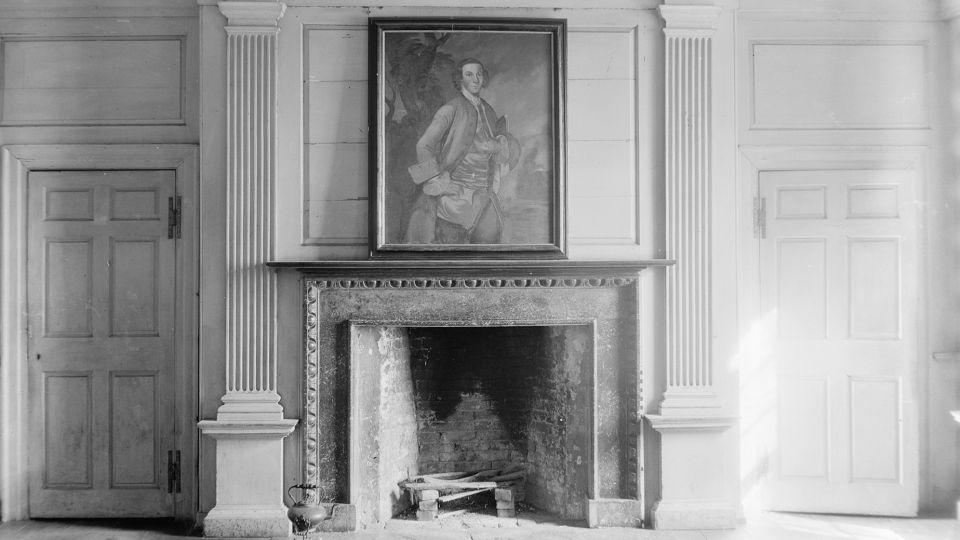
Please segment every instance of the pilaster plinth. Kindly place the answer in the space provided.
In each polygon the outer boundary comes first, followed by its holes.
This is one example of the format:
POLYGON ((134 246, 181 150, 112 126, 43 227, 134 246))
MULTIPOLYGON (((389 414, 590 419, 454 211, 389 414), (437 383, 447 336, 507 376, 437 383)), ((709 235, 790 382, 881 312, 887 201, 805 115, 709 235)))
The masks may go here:
POLYGON ((216 506, 204 518, 204 535, 210 537, 251 538, 288 537, 290 525, 286 515, 287 509, 283 502, 283 438, 290 434, 298 422, 294 419, 269 422, 245 421, 227 421, 219 420, 199 422, 204 434, 217 440, 216 506))

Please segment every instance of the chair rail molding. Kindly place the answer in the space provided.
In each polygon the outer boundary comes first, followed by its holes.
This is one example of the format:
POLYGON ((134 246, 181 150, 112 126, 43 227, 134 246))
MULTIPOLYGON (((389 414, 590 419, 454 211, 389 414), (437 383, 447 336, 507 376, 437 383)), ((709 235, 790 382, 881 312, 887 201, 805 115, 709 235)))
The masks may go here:
POLYGON ((272 258, 274 250, 274 207, 277 164, 277 35, 286 4, 273 1, 224 1, 217 5, 227 20, 226 88, 226 185, 226 341, 226 391, 215 420, 200 421, 199 426, 203 433, 217 440, 216 504, 204 519, 204 535, 219 537, 269 537, 289 535, 290 526, 283 501, 283 438, 290 434, 299 420, 284 418, 277 387, 276 325, 277 313, 277 275, 264 264, 272 258))

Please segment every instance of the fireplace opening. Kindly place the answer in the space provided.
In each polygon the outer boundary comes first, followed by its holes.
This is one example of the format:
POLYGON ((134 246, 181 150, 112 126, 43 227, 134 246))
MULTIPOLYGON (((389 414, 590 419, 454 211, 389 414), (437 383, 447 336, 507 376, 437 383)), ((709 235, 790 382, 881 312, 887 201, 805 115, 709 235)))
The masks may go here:
MULTIPOLYGON (((381 326, 355 327, 354 354, 367 352, 376 358, 378 391, 363 386, 357 392, 377 394, 379 404, 375 444, 379 518, 431 519, 422 508, 435 509, 433 519, 466 512, 512 518, 510 510, 535 512, 564 520, 586 520, 591 473, 591 438, 593 411, 594 327, 588 323, 541 326, 466 327, 462 326, 381 326), (399 487, 406 481, 427 476, 450 478, 454 472, 501 471, 523 471, 520 480, 497 484, 510 490, 492 490, 438 504, 421 505, 416 491, 399 487)), ((454 489, 446 494, 465 493, 468 489, 454 489)))

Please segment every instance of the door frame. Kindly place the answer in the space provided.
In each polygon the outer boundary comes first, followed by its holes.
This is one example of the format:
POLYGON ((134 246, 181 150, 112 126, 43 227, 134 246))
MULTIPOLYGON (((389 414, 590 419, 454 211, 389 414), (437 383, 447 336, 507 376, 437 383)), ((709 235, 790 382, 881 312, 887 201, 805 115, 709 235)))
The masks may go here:
POLYGON ((130 144, 102 145, 13 145, 0 148, 0 521, 28 519, 28 444, 27 345, 27 184, 30 171, 60 170, 174 170, 176 193, 182 197, 181 238, 176 245, 176 341, 175 391, 176 409, 175 436, 181 451, 181 494, 174 506, 175 517, 182 519, 194 519, 197 506, 197 479, 198 433, 196 422, 199 401, 198 378, 199 243, 198 216, 199 187, 198 174, 199 148, 195 145, 150 145, 130 144))
MULTIPOLYGON (((927 442, 924 428, 928 413, 926 405, 927 383, 925 358, 929 357, 929 339, 925 331, 927 318, 928 216, 924 210, 928 195, 930 148, 923 146, 827 146, 786 145, 782 146, 743 146, 739 147, 737 194, 737 222, 738 306, 739 334, 742 350, 749 350, 752 328, 760 315, 760 239, 754 236, 754 198, 759 196, 760 173, 771 171, 885 170, 913 171, 916 175, 917 232, 914 238, 917 243, 917 266, 915 276, 918 294, 915 326, 916 344, 913 368, 916 376, 917 424, 909 435, 915 438, 918 493, 917 500, 922 509, 925 497, 924 458, 927 442)), ((744 463, 741 459, 740 472, 742 479, 741 498, 753 488, 762 484, 763 463, 744 463)), ((740 433, 740 456, 751 456, 740 433)), ((744 394, 744 370, 740 367, 740 395, 744 394)), ((768 220, 773 210, 771 201, 767 201, 766 215, 768 220)))

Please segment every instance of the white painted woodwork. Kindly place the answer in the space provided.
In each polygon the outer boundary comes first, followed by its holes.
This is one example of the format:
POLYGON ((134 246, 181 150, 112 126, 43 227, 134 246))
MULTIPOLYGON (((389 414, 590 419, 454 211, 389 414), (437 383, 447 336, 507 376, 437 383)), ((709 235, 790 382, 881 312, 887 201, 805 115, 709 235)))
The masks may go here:
POLYGON ((569 52, 567 90, 568 130, 568 233, 570 244, 583 243, 633 245, 637 244, 637 124, 638 53, 635 45, 638 39, 638 28, 574 29, 569 32, 569 52))
POLYGON ((183 40, 175 37, 165 38, 143 38, 131 39, 84 39, 4 40, 2 89, 3 95, 0 123, 4 125, 59 125, 82 124, 91 125, 184 123, 182 102, 184 85, 183 40))
POLYGON ((924 76, 928 69, 927 50, 923 43, 907 43, 893 42, 867 43, 851 41, 777 42, 760 41, 752 43, 753 101, 751 129, 858 129, 923 128, 929 125, 928 115, 930 110, 924 76))
POLYGON ((718 383, 713 341, 715 324, 713 287, 715 238, 723 238, 723 229, 714 217, 713 189, 722 184, 723 159, 714 163, 714 149, 724 131, 715 126, 713 102, 723 96, 724 76, 715 77, 724 64, 714 65, 715 36, 724 34, 728 20, 713 2, 668 2, 659 9, 664 20, 665 150, 666 256, 677 261, 665 271, 665 358, 661 368, 665 381, 659 413, 644 415, 660 439, 660 493, 651 513, 654 529, 711 529, 734 528, 739 512, 728 486, 730 461, 722 449, 730 443, 729 429, 737 420, 724 412, 723 386, 718 383))
POLYGON ((665 59, 666 222, 667 257, 678 262, 666 272, 666 389, 660 412, 667 415, 673 410, 715 408, 714 368, 710 343, 712 321, 710 236, 712 211, 711 192, 713 141, 712 82, 713 56, 712 35, 720 10, 712 6, 664 6, 660 9, 665 21, 665 59))
POLYGON ((215 61, 218 71, 225 60, 226 171, 225 230, 225 388, 215 420, 202 420, 197 424, 202 432, 216 440, 216 479, 215 504, 204 517, 204 535, 220 537, 286 537, 291 529, 283 502, 284 475, 283 438, 291 433, 299 420, 284 419, 277 384, 277 275, 263 264, 274 258, 275 185, 277 172, 277 25, 287 6, 279 1, 223 1, 217 6, 227 21, 225 59, 215 61))
POLYGON ((916 396, 918 269, 917 264, 917 176, 914 170, 879 170, 847 166, 838 170, 822 164, 817 170, 761 170, 758 174, 759 189, 767 204, 766 237, 759 241, 760 319, 768 321, 764 360, 750 372, 767 376, 752 383, 764 385, 773 405, 769 454, 768 508, 777 510, 886 515, 915 515, 918 507, 918 424, 916 396))
POLYGON ((195 5, 192 13, 184 9, 180 0, 150 7, 145 4, 122 6, 112 2, 93 7, 94 1, 79 0, 52 11, 44 11, 42 1, 19 7, 7 2, 0 3, 0 86, 4 98, 0 102, 0 144, 87 143, 196 143, 199 131, 198 75, 199 41, 195 5))
MULTIPOLYGON (((43 432, 39 417, 36 370, 43 366, 30 351, 44 326, 36 316, 36 298, 32 298, 30 289, 43 275, 33 264, 36 253, 28 238, 28 221, 57 228, 66 234, 58 240, 70 240, 66 233, 81 235, 86 230, 108 228, 132 233, 156 226, 152 222, 166 223, 166 199, 160 201, 160 220, 133 219, 148 218, 142 194, 157 191, 157 186, 139 184, 136 175, 175 177, 182 201, 182 238, 177 241, 175 290, 155 295, 164 311, 168 302, 176 305, 174 336, 166 338, 164 352, 177 360, 173 368, 174 384, 137 369, 115 369, 111 388, 103 371, 87 370, 79 375, 91 381, 92 403, 99 413, 90 420, 93 430, 103 430, 108 419, 125 432, 114 439, 114 467, 93 466, 95 488, 109 469, 119 483, 141 483, 149 471, 138 460, 134 471, 127 460, 137 454, 125 452, 119 456, 125 436, 139 437, 138 445, 149 439, 150 433, 130 431, 125 426, 139 425, 150 410, 116 408, 110 413, 95 401, 109 395, 125 400, 134 383, 147 402, 173 403, 175 414, 164 422, 176 422, 174 448, 181 450, 182 465, 181 492, 173 501, 170 512, 181 519, 194 517, 197 460, 195 427, 197 355, 197 228, 195 224, 198 185, 196 176, 197 150, 194 146, 113 144, 109 145, 14 145, 1 149, 2 177, 0 184, 0 283, 2 331, 0 355, 9 361, 0 362, 0 502, 4 521, 30 518, 30 480, 36 479, 37 443, 43 432), (48 190, 49 196, 28 201, 28 181, 35 174, 59 174, 48 171, 82 171, 79 175, 99 171, 126 178, 113 193, 140 193, 128 207, 120 195, 112 202, 93 186, 80 184, 48 190), (139 383, 152 376, 164 393, 149 399, 150 387, 139 383)), ((96 311, 90 310, 93 338, 50 338, 56 343, 93 343, 110 317, 106 287, 125 275, 103 270, 78 276, 92 282, 96 311)), ((60 422, 77 412, 70 400, 79 400, 79 379, 65 379, 71 370, 54 371, 50 383, 68 388, 62 399, 53 391, 50 404, 65 414, 53 419, 60 422)), ((115 356, 104 355, 97 361, 109 370, 126 359, 130 351, 118 346, 115 356)), ((109 341, 119 343, 152 343, 160 337, 113 337, 109 341)), ((93 264, 106 253, 103 242, 94 239, 93 264)), ((134 301, 122 293, 114 297, 116 307, 122 299, 134 301)), ((102 454, 109 452, 102 442, 93 440, 102 454)), ((157 319, 159 328, 164 331, 165 315, 157 319)), ((145 452, 139 446, 130 452, 145 452)), ((159 459, 166 460, 165 449, 159 459)))
MULTIPOLYGON (((269 3, 226 2, 221 8, 230 19, 248 23, 248 17, 261 17, 263 8, 275 13, 274 26, 230 25, 226 27, 228 43, 227 155, 228 169, 226 205, 227 251, 227 269, 226 394, 221 412, 226 414, 232 399, 242 409, 246 400, 272 402, 271 409, 279 411, 276 378, 276 274, 262 264, 273 257, 276 157, 276 33, 275 19, 283 14, 283 4, 269 3)), ((258 24, 265 22, 252 18, 258 24)))
MULTIPOLYGON (((628 10, 583 9, 535 11, 519 9, 503 12, 503 16, 568 18, 567 136, 569 235, 572 257, 655 254, 656 232, 639 224, 638 214, 652 215, 656 206, 652 199, 642 198, 652 188, 645 179, 659 173, 656 137, 647 133, 649 119, 659 114, 658 46, 660 41, 658 16, 648 7, 632 4, 628 10)), ((368 224, 368 74, 367 13, 340 4, 323 12, 307 7, 292 7, 282 22, 281 41, 291 51, 303 50, 298 62, 281 57, 281 87, 299 84, 301 107, 284 112, 286 102, 281 102, 281 140, 294 138, 293 118, 302 118, 300 168, 281 161, 281 170, 302 174, 303 201, 279 201, 278 231, 300 231, 299 243, 292 245, 287 234, 279 234, 278 253, 282 258, 365 256, 368 224)), ((474 11, 450 7, 440 10, 419 8, 401 10, 386 8, 377 16, 422 15, 478 16, 474 11)), ((280 174, 280 184, 284 185, 289 174, 280 174)), ((281 143, 281 153, 294 155, 281 143)))
POLYGON ((175 242, 167 237, 167 216, 160 217, 159 203, 174 195, 176 177, 173 171, 59 171, 30 173, 28 184, 28 224, 29 399, 31 415, 29 512, 32 517, 172 516, 175 496, 167 493, 166 452, 174 449, 175 343, 175 242), (145 206, 143 199, 123 197, 124 193, 147 194, 152 203, 145 206))
POLYGON ((737 139, 744 145, 905 145, 932 146, 937 139, 936 130, 944 118, 938 110, 942 103, 936 74, 944 59, 938 45, 936 25, 906 16, 885 15, 879 8, 876 13, 855 17, 852 11, 839 11, 830 15, 812 10, 806 12, 744 11, 738 17, 736 56, 739 69, 737 75, 737 139))

